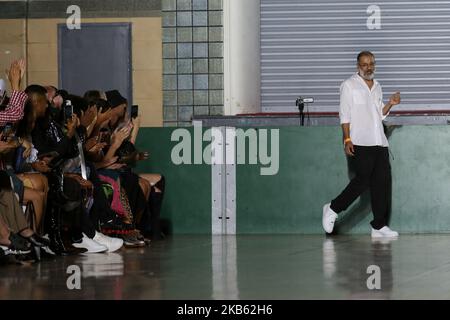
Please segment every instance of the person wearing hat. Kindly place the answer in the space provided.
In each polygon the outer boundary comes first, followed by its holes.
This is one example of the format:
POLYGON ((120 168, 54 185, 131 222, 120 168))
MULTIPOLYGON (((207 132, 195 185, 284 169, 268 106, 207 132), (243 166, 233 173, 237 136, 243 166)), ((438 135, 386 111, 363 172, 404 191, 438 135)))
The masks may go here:
POLYGON ((23 58, 12 63, 10 68, 8 72, 7 72, 12 92, 10 99, 6 95, 6 82, 2 79, 0 79, 0 104, 1 108, 0 115, 0 126, 4 126, 8 123, 13 123, 18 121, 23 118, 24 113, 23 112, 26 101, 28 97, 26 93, 20 90, 20 85, 25 69, 25 64, 23 58))

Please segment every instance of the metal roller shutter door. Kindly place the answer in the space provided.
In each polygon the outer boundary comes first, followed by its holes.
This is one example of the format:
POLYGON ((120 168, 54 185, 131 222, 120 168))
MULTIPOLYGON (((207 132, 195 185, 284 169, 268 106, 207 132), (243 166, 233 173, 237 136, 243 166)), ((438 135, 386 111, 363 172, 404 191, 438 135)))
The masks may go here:
POLYGON ((383 86, 384 100, 388 99, 391 93, 398 90, 402 92, 402 104, 395 110, 425 110, 450 109, 450 1, 395 1, 365 2, 354 0, 337 1, 333 0, 323 1, 261 0, 261 100, 263 112, 288 112, 297 111, 295 101, 298 96, 311 96, 315 98, 315 103, 309 107, 309 111, 338 111, 340 83, 355 71, 355 57, 360 50, 370 50, 376 55, 377 69, 376 78, 383 86))

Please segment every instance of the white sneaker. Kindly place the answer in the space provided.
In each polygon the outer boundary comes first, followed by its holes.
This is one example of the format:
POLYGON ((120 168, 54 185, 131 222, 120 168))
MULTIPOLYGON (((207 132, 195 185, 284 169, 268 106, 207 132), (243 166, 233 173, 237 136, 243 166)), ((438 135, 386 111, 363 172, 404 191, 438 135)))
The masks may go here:
POLYGON ((8 246, 1 246, 0 244, 0 250, 2 250, 5 256, 8 255, 21 255, 28 254, 32 251, 30 250, 22 250, 11 248, 6 247, 8 246))
POLYGON ((103 245, 108 248, 108 252, 113 252, 119 250, 123 245, 123 241, 122 239, 110 237, 96 231, 96 233, 93 239, 95 241, 103 245))
POLYGON ((384 226, 384 227, 378 230, 372 228, 371 234, 372 238, 379 238, 388 237, 392 238, 394 237, 398 237, 398 232, 391 230, 388 226, 384 226))
POLYGON ((106 252, 108 249, 105 245, 101 244, 94 240, 89 238, 83 233, 83 237, 81 242, 79 243, 73 243, 72 245, 77 248, 84 248, 88 250, 88 251, 84 253, 99 253, 106 252))
POLYGON ((323 210, 322 224, 324 229, 326 233, 330 233, 333 231, 335 220, 336 220, 338 215, 330 208, 330 203, 324 205, 323 210))

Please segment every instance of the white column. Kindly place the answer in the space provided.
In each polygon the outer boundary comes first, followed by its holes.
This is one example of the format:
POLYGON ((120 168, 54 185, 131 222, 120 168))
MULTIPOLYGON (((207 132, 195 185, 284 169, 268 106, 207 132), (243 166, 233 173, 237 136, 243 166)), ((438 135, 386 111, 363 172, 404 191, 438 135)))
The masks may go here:
POLYGON ((211 134, 212 138, 211 147, 211 186, 212 204, 211 219, 212 223, 210 232, 214 235, 232 235, 236 234, 236 165, 235 161, 236 157, 236 132, 235 128, 229 127, 211 127, 211 134))
POLYGON ((225 115, 233 115, 241 113, 255 113, 261 111, 260 98, 260 0, 223 0, 224 10, 223 14, 224 22, 224 97, 225 115))

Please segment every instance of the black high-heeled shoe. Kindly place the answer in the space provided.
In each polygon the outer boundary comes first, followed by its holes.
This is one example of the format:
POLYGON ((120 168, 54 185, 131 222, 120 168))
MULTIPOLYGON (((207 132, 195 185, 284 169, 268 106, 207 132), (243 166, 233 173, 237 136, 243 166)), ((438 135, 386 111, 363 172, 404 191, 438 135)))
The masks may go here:
POLYGON ((18 255, 29 254, 31 251, 31 246, 29 242, 24 240, 16 234, 12 233, 11 232, 9 238, 10 242, 10 246, 4 246, 0 245, 0 250, 4 251, 5 255, 18 255))
POLYGON ((59 256, 66 256, 77 255, 85 252, 88 250, 81 248, 76 248, 70 245, 70 243, 65 243, 61 234, 61 228, 62 230, 60 211, 57 210, 49 217, 50 221, 50 244, 48 247, 52 252, 59 256))

